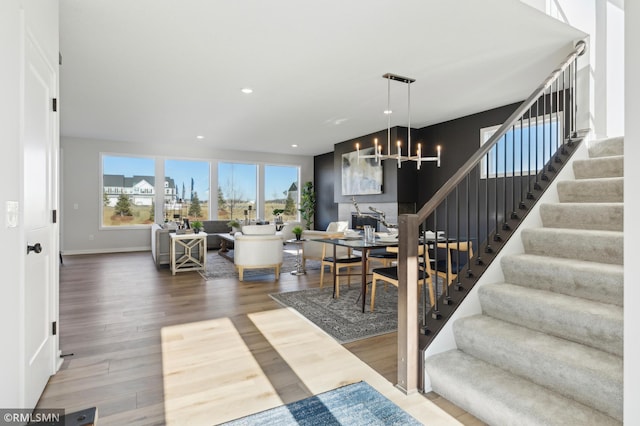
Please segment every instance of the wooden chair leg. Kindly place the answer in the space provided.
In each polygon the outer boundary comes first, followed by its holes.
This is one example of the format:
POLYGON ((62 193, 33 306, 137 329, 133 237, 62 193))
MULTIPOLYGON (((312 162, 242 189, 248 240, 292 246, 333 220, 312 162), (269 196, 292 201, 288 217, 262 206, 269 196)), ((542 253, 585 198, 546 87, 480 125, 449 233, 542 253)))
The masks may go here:
POLYGON ((373 312, 374 310, 375 302, 376 288, 377 278, 373 277, 372 279, 371 293, 370 298, 370 311, 373 312))

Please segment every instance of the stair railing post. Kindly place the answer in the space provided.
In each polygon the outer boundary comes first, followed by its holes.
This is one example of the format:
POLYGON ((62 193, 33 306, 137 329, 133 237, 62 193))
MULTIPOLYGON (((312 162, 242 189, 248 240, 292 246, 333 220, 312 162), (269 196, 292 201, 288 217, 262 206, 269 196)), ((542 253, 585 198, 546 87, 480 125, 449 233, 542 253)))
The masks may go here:
MULTIPOLYGON (((420 372, 418 336, 418 302, 417 298, 418 272, 418 231, 420 223, 416 214, 403 214, 398 217, 399 242, 398 247, 398 327, 397 342, 398 350, 397 387, 405 393, 410 394, 416 392, 418 388, 418 379, 420 372)), ((427 291, 426 287, 423 291, 427 291)))

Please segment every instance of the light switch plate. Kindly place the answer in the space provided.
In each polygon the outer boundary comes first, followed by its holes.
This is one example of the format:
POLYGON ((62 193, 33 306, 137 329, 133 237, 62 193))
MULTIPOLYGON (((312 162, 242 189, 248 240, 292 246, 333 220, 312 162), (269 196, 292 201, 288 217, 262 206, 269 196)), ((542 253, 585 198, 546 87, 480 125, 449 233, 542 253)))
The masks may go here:
POLYGON ((6 228, 14 228, 18 226, 19 210, 19 203, 16 201, 6 201, 6 228))

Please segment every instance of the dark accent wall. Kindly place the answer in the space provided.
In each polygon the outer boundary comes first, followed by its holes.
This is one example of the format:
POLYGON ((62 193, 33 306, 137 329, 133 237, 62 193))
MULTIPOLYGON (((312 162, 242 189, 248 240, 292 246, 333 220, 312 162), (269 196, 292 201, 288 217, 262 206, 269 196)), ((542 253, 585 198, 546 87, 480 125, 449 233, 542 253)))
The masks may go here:
POLYGON ((316 209, 314 219, 314 229, 320 230, 324 230, 330 222, 338 220, 338 206, 334 201, 334 152, 328 152, 328 153, 320 155, 314 157, 314 186, 316 194, 316 209))
MULTIPOLYGON (((357 201, 365 203, 388 202, 397 202, 399 213, 413 213, 420 209, 447 180, 457 171, 480 146, 480 129, 502 124, 515 110, 521 103, 516 103, 478 113, 412 131, 412 145, 422 142, 423 156, 436 156, 436 146, 440 145, 442 154, 441 167, 437 168, 434 163, 422 163, 421 170, 417 170, 415 164, 406 163, 398 170, 396 162, 389 160, 384 161, 384 180, 383 195, 357 196, 357 201)), ((337 203, 349 203, 352 197, 341 195, 341 158, 343 153, 355 150, 355 143, 360 142, 362 146, 372 146, 374 136, 383 143, 386 151, 386 130, 337 144, 334 151, 315 158, 316 176, 316 184, 323 192, 317 194, 319 204, 323 205, 323 211, 316 222, 320 229, 332 220, 337 220, 337 203)), ((479 218, 474 212, 467 221, 466 207, 462 206, 460 213, 461 229, 454 230, 454 223, 458 221, 453 211, 448 211, 450 232, 461 235, 466 234, 466 225, 469 221, 471 236, 476 234, 476 222, 494 221, 496 209, 501 220, 504 204, 496 207, 492 197, 488 210, 485 203, 481 203, 479 218)), ((478 181, 477 173, 470 178, 469 196, 471 205, 475 206, 477 192, 485 193, 487 183, 492 190, 503 191, 504 180, 496 182, 492 179, 478 181)), ((398 127, 392 129, 392 141, 399 139, 406 141, 406 128, 398 127)), ((444 229, 444 212, 439 212, 438 229, 444 229)), ((513 184, 519 189, 520 179, 515 181, 507 180, 509 193, 513 184)), ((511 211, 512 198, 508 198, 507 210, 511 211)), ((465 194, 461 194, 461 202, 466 202, 466 189, 465 194)), ((546 105, 547 114, 552 109, 547 100, 546 105)), ((481 240, 486 236, 480 235, 481 240)))
POLYGON ((521 103, 516 103, 430 126, 417 130, 417 138, 426 141, 428 152, 436 152, 436 146, 441 145, 441 167, 437 168, 434 164, 428 163, 424 164, 418 174, 419 185, 418 198, 418 209, 428 201, 433 195, 469 158, 480 146, 480 129, 502 124, 521 103))

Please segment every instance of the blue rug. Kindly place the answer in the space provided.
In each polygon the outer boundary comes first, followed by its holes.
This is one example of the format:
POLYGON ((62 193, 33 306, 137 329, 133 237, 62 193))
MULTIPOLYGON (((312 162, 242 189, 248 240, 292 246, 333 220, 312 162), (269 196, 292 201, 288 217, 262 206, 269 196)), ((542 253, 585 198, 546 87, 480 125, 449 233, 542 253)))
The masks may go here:
POLYGON ((346 425, 350 426, 367 425, 422 425, 416 420, 365 382, 358 382, 289 404, 244 417, 224 424, 228 426, 263 425, 306 425, 310 426, 327 425, 346 425))

